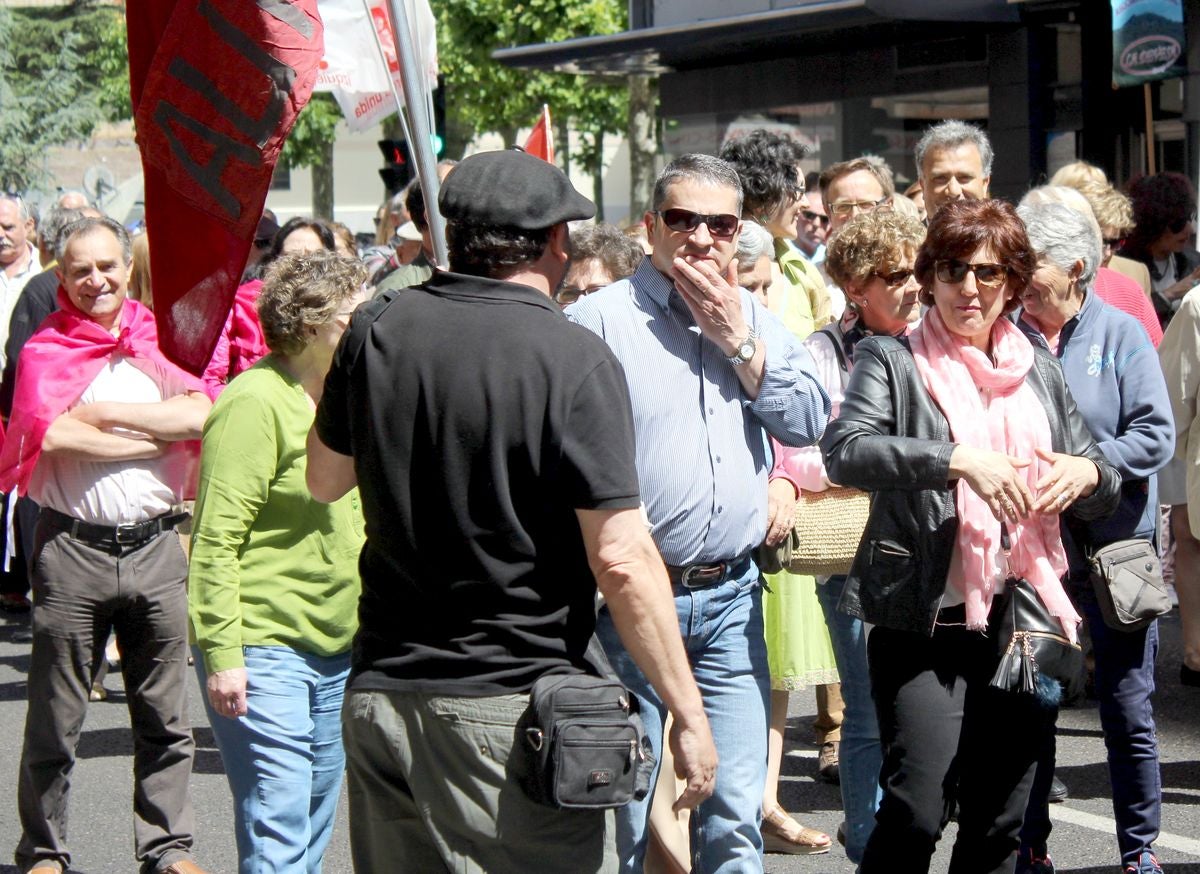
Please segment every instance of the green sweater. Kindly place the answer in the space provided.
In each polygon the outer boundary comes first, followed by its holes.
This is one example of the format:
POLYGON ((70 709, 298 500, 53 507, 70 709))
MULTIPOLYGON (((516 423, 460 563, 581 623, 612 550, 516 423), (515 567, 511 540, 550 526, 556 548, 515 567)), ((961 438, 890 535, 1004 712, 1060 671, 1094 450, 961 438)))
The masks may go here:
POLYGON ((315 501, 307 490, 305 441, 315 414, 301 385, 285 371, 272 354, 230 383, 215 403, 204 427, 189 577, 189 612, 193 640, 200 646, 208 673, 244 666, 242 646, 284 646, 315 655, 330 656, 348 651, 357 626, 356 610, 361 586, 356 563, 365 536, 357 489, 329 506, 315 501))

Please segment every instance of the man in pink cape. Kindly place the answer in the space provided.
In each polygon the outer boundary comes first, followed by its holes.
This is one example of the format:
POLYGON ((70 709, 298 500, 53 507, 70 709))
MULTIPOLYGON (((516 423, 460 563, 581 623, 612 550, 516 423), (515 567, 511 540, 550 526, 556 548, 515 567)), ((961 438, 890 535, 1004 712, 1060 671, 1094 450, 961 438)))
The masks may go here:
POLYGON ((40 504, 33 554, 33 641, 28 683, 28 707, 17 792, 22 834, 14 856, 21 871, 42 874, 67 870, 72 860, 66 844, 67 796, 80 728, 109 632, 116 630, 134 737, 135 850, 141 874, 203 874, 191 856, 194 817, 187 791, 194 746, 186 714, 186 560, 174 527, 188 518, 180 509, 203 423, 210 407, 199 380, 172 364, 159 352, 153 315, 126 295, 131 257, 129 237, 120 225, 108 218, 85 218, 65 228, 58 244, 59 311, 51 315, 23 349, 18 369, 13 410, 0 459, 0 492, 16 488, 40 504))

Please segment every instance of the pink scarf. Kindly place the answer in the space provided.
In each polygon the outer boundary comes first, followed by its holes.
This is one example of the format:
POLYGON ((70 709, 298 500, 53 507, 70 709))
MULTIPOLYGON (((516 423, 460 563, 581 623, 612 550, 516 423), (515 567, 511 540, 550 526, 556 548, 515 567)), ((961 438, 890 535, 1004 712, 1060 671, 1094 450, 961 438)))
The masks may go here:
MULTIPOLYGON (((58 293, 59 310, 51 314, 21 350, 12 413, 0 457, 0 492, 6 493, 17 487, 24 496, 41 452, 43 438, 51 423, 78 400, 105 364, 115 355, 123 356, 161 388, 182 386, 186 390, 203 391, 202 381, 167 360, 158 347, 156 325, 151 311, 137 302, 126 298, 121 315, 119 336, 114 335, 76 308, 60 285, 58 293)), ((172 444, 167 451, 173 460, 170 485, 183 490, 189 486, 200 441, 183 441, 172 444)))
MULTIPOLYGON (((995 364, 986 354, 948 331, 938 310, 933 307, 910 336, 912 351, 923 383, 948 420, 953 439, 962 445, 991 450, 1034 461, 1021 472, 1032 494, 1040 473, 1035 449, 1051 447, 1051 433, 1045 409, 1024 378, 1034 362, 1034 350, 1025 335, 1005 318, 997 319, 990 337, 995 364)), ((968 628, 984 630, 994 594, 1001 590, 1008 573, 1027 579, 1073 641, 1080 620, 1060 581, 1068 568, 1061 537, 1058 515, 1036 515, 1009 525, 1011 549, 1006 563, 1000 547, 1001 526, 985 502, 960 478, 956 488, 956 507, 959 525, 947 581, 963 596, 968 628)))

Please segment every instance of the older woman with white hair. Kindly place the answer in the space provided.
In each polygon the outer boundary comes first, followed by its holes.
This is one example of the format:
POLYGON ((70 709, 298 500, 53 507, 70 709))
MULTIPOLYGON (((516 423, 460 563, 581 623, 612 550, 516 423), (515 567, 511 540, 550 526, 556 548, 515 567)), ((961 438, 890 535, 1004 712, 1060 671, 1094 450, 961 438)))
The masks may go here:
MULTIPOLYGON (((1049 350, 1060 360, 1071 395, 1104 456, 1122 476, 1121 501, 1111 518, 1087 522, 1064 518, 1062 535, 1068 558, 1068 592, 1088 623, 1094 647, 1096 692, 1107 746, 1118 842, 1126 874, 1158 874, 1161 870, 1151 848, 1159 832, 1160 788, 1157 743, 1150 699, 1158 641, 1156 623, 1136 631, 1116 631, 1105 625, 1089 579, 1089 552, 1121 539, 1154 539, 1158 508, 1156 475, 1174 452, 1174 431, 1166 388, 1155 351, 1144 328, 1131 316, 1105 303, 1091 288, 1103 253, 1095 220, 1061 203, 1023 201, 1018 210, 1039 260, 1034 276, 1022 295, 1018 325, 1033 343, 1049 350)), ((1050 828, 1045 799, 1054 762, 1052 747, 1041 763, 1027 814, 1017 872, 1053 872, 1046 849, 1050 828)))

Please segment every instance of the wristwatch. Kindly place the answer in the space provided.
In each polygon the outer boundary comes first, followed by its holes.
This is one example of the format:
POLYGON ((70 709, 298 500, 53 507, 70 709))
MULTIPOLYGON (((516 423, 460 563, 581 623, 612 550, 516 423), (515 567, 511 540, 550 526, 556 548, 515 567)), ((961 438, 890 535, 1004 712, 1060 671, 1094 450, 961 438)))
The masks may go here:
POLYGON ((726 358, 732 366, 740 366, 745 364, 752 360, 757 350, 757 344, 756 342, 757 334, 752 330, 744 340, 737 344, 735 354, 726 358))

